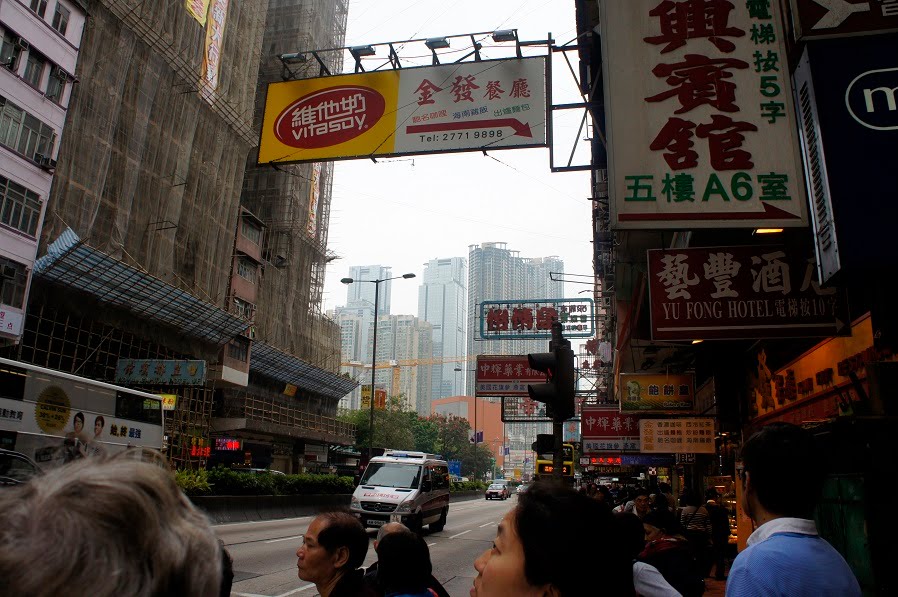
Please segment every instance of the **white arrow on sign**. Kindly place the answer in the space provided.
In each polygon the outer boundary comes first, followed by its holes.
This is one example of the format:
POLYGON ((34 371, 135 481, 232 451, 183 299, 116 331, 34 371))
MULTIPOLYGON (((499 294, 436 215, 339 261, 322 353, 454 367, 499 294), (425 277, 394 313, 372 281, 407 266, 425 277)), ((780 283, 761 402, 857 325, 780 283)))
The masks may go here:
POLYGON ((818 4, 827 9, 828 13, 811 28, 816 29, 834 28, 840 26, 851 14, 861 12, 867 12, 871 10, 870 2, 853 4, 844 0, 813 0, 818 4))

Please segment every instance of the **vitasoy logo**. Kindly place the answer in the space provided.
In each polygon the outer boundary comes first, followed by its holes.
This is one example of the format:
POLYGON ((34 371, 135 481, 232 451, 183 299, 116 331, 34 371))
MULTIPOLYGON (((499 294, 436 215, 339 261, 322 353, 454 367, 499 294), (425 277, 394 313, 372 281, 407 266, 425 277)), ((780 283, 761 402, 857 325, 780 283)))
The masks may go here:
POLYGON ((278 140, 287 145, 298 148, 311 149, 333 146, 353 139, 364 133, 383 116, 385 109, 385 100, 380 93, 370 88, 358 86, 336 86, 314 92, 298 99, 281 112, 274 123, 274 133, 278 140))

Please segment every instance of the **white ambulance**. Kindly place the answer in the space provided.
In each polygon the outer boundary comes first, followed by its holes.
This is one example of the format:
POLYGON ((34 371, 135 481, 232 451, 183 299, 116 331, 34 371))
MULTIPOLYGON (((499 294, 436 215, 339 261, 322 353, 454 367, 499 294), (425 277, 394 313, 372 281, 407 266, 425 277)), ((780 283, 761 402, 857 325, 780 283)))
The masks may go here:
POLYGON ((426 523, 432 532, 444 529, 448 512, 450 479, 447 462, 437 455, 420 452, 389 450, 382 455, 372 458, 352 496, 350 509, 365 527, 379 527, 388 522, 401 522, 419 534, 426 523))

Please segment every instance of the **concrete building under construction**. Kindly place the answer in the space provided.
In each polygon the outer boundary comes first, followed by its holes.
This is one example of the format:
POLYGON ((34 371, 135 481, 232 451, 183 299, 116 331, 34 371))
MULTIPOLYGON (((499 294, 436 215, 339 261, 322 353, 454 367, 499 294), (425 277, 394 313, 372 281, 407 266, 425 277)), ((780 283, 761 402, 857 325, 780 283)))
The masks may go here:
POLYGON ((339 327, 320 313, 332 173, 330 165, 295 165, 276 169, 254 166, 266 82, 281 79, 279 54, 302 47, 337 47, 344 43, 347 1, 276 0, 242 3, 220 0, 179 3, 93 1, 84 31, 65 137, 60 147, 54 184, 48 203, 34 279, 21 342, 0 352, 5 356, 99 380, 114 381, 120 359, 197 359, 206 361, 208 374, 202 386, 174 386, 158 379, 140 388, 177 396, 176 408, 165 416, 169 455, 177 467, 197 467, 215 461, 294 472, 328 463, 327 447, 352 443, 355 430, 335 419, 337 401, 357 384, 339 375, 339 327), (238 440, 239 454, 217 454, 212 447, 218 437, 238 440))

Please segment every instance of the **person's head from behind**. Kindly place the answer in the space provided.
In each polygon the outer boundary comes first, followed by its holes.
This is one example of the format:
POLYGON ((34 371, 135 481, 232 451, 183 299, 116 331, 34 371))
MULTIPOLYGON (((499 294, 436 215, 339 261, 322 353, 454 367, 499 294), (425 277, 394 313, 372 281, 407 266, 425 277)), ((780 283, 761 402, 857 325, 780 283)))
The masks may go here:
POLYGON ((798 426, 786 423, 771 423, 752 435, 742 446, 741 457, 743 468, 740 474, 743 487, 742 505, 747 514, 755 520, 764 512, 775 517, 813 518, 813 513, 822 488, 824 477, 820 455, 811 434, 798 426), (796 469, 802 474, 795 474, 796 469))
POLYGON ((680 496, 679 500, 680 506, 685 507, 691 506, 696 507, 699 505, 699 500, 695 493, 689 490, 685 490, 680 496))
POLYGON ((717 501, 719 498, 719 494, 715 488, 708 488, 705 492, 705 501, 717 501))
POLYGON ((646 541, 645 536, 645 530, 642 521, 636 516, 631 513, 619 513, 614 515, 616 524, 621 538, 620 547, 626 557, 630 560, 634 559, 644 550, 646 541))
POLYGON ((376 552, 380 542, 387 534, 398 532, 410 532, 407 526, 399 522, 388 522, 378 528, 373 546, 376 552))
POLYGON ((520 498, 516 507, 506 514, 499 525, 494 544, 475 561, 476 576, 472 594, 478 597, 508 596, 522 597, 548 595, 556 597, 591 594, 594 590, 592 578, 601 577, 608 588, 608 595, 632 593, 632 578, 630 561, 619 547, 619 530, 612 515, 600 506, 597 501, 566 487, 547 481, 535 482, 520 498), (572 574, 572 570, 592 570, 592 575, 572 574), (583 541, 582 537, 590 537, 590 541, 583 541))
POLYGON ((664 482, 660 482, 658 486, 660 491, 663 493, 667 494, 671 493, 671 487, 668 483, 664 482))
POLYGON ((181 492, 169 471, 157 465, 133 459, 116 457, 109 459, 84 459, 51 470, 22 485, 0 491, 0 544, 16 548, 0 550, 0 594, 43 596, 82 594, 144 596, 173 595, 218 596, 222 575, 221 547, 207 520, 181 492))
POLYGON ((379 541, 377 551, 378 558, 377 581, 386 594, 399 593, 416 593, 426 590, 432 573, 432 567, 428 548, 423 539, 407 529, 388 533, 379 541))
POLYGON ((675 522, 673 515, 664 511, 650 511, 642 520, 644 535, 644 540, 647 542, 655 541, 667 535, 672 535, 675 522))
POLYGON ((360 522, 348 512, 336 511, 319 514, 312 522, 303 536, 303 541, 296 553, 299 578, 315 584, 319 587, 333 585, 343 574, 357 569, 362 565, 368 549, 368 536, 360 522))

